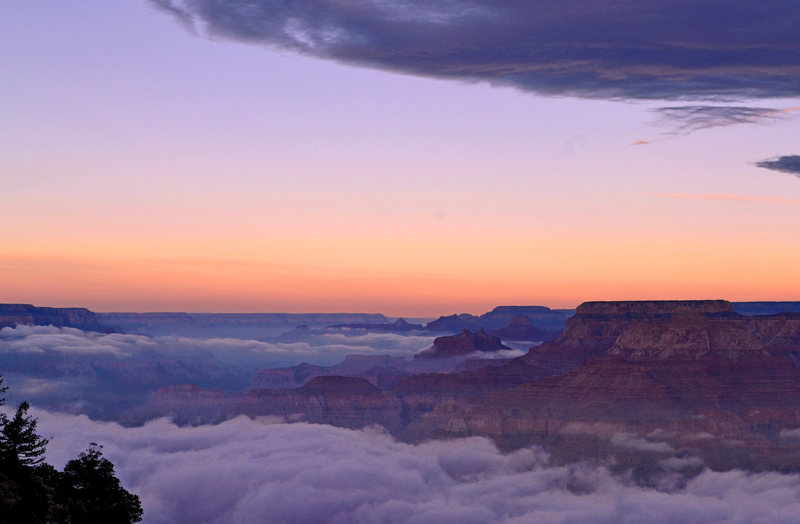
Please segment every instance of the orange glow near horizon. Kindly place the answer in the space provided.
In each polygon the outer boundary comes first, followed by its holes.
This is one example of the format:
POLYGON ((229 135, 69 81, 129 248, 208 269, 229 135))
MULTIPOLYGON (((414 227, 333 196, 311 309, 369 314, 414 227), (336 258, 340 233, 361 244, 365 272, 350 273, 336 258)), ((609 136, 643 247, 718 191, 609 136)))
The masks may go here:
POLYGON ((629 197, 625 208, 606 213, 607 202, 563 203, 543 200, 534 212, 510 198, 499 202, 490 212, 451 214, 451 221, 400 221, 375 203, 338 214, 317 213, 316 223, 246 223, 237 216, 207 214, 208 227, 107 226, 101 218, 89 225, 51 216, 39 225, 35 216, 22 228, 8 232, 6 253, 0 254, 0 301, 56 306, 83 306, 100 311, 293 312, 349 311, 382 312, 394 316, 435 316, 457 312, 481 313, 503 303, 572 307, 586 300, 723 298, 731 300, 796 300, 800 298, 800 233, 790 228, 774 229, 776 223, 792 223, 797 207, 783 199, 713 194, 654 193, 629 197))
POLYGON ((401 250, 424 252, 424 244, 408 245, 359 261, 355 256, 349 268, 341 256, 327 257, 323 249, 308 259, 316 262, 303 264, 286 260, 275 264, 259 261, 176 258, 169 259, 16 257, 0 259, 0 284, 5 302, 23 302, 49 306, 83 306, 99 311, 290 312, 381 312, 395 316, 434 316, 459 312, 481 313, 502 304, 546 305, 552 307, 574 307, 585 300, 725 298, 731 300, 791 300, 800 297, 800 271, 794 261, 800 259, 800 250, 782 250, 768 237, 761 239, 762 249, 743 257, 735 240, 708 247, 683 240, 672 242, 597 238, 578 243, 558 244, 556 238, 535 247, 523 245, 499 255, 491 242, 470 253, 469 244, 459 252, 457 243, 445 243, 427 254, 463 261, 457 268, 402 256, 401 250))
POLYGON ((800 177, 757 166, 761 160, 797 154, 800 110, 796 98, 761 100, 754 125, 712 118, 702 130, 683 132, 679 121, 660 120, 660 109, 678 102, 645 98, 638 102, 542 95, 483 82, 456 82, 343 65, 274 49, 192 36, 146 2, 52 3, 45 19, 36 1, 5 6, 7 40, 20 43, 7 52, 0 101, 4 103, 0 157, 0 301, 52 306, 84 306, 99 311, 295 312, 383 312, 392 316, 435 316, 459 312, 482 313, 502 303, 573 307, 586 300, 659 299, 800 300, 800 177), (103 26, 102 46, 93 36, 103 26))

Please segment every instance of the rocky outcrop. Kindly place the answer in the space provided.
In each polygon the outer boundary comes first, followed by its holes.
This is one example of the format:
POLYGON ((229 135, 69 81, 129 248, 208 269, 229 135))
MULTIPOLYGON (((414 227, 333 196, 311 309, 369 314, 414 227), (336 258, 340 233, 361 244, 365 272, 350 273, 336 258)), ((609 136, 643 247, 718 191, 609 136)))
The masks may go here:
POLYGON ((467 329, 463 330, 460 334, 451 336, 439 337, 435 339, 432 347, 415 355, 414 359, 432 359, 451 358, 467 356, 476 353, 493 353, 498 351, 511 349, 501 343, 503 342, 497 337, 489 334, 482 328, 474 333, 467 329))
POLYGON ((466 435, 481 434, 490 436, 502 444, 513 447, 537 441, 563 457, 584 458, 614 451, 615 444, 637 447, 649 453, 659 449, 663 455, 692 453, 703 458, 706 464, 719 469, 738 467, 757 469, 781 467, 800 470, 800 445, 785 439, 787 429, 800 427, 800 373, 791 358, 793 343, 800 332, 800 325, 792 315, 756 318, 740 317, 723 301, 594 304, 581 305, 560 340, 536 349, 514 363, 545 363, 553 373, 566 369, 568 373, 503 389, 497 388, 467 403, 438 405, 411 423, 406 434, 466 435), (552 365, 560 355, 569 364, 552 365))
POLYGON ((391 431, 399 431, 405 424, 402 402, 392 393, 382 392, 365 379, 356 377, 326 376, 315 378, 300 388, 288 389, 254 389, 247 393, 233 393, 205 390, 193 385, 175 386, 164 388, 152 395, 148 403, 130 411, 122 418, 125 423, 136 424, 153 417, 170 416, 179 424, 196 424, 221 421, 234 416, 243 414, 251 417, 276 416, 288 421, 302 421, 314 423, 322 423, 351 428, 359 428, 378 423, 391 431))
MULTIPOLYGON (((788 314, 760 317, 739 316, 726 301, 593 302, 581 305, 560 338, 530 351, 526 356, 496 365, 454 373, 432 373, 403 377, 384 392, 365 379, 341 377, 317 377, 300 388, 257 390, 241 397, 235 413, 281 415, 353 427, 379 422, 405 440, 484 435, 509 448, 541 443, 559 460, 614 457, 622 465, 640 464, 645 456, 650 462, 692 457, 715 469, 742 468, 800 470, 800 406, 800 376, 796 357, 800 352, 800 315, 788 314)), ((489 334, 466 332, 439 343, 443 355, 476 351, 475 339, 493 340, 489 334)))
POLYGON ((555 339, 560 335, 561 331, 549 331, 537 328, 530 320, 530 318, 524 315, 516 315, 513 319, 506 327, 499 329, 489 331, 490 334, 506 341, 522 341, 537 342, 550 341, 555 339))
POLYGON ((570 309, 555 310, 542 306, 499 306, 490 312, 477 316, 466 314, 443 316, 429 323, 424 328, 429 331, 457 333, 467 329, 475 331, 482 327, 487 330, 496 330, 504 328, 513 322, 516 317, 524 316, 538 329, 549 332, 553 331, 558 332, 562 331, 568 318, 572 316, 575 311, 570 309))
POLYGON ((645 301, 587 302, 578 307, 574 316, 569 319, 562 335, 554 341, 532 349, 523 359, 530 364, 542 366, 558 373, 564 373, 591 357, 607 352, 615 345, 622 334, 626 333, 622 343, 633 343, 636 337, 647 337, 641 344, 660 345, 670 350, 681 335, 677 331, 684 330, 684 336, 694 329, 696 336, 703 338, 705 334, 695 332, 709 326, 709 322, 730 322, 744 319, 733 312, 729 302, 722 300, 701 301, 645 301), (664 332, 669 326, 673 326, 672 339, 664 332), (663 337, 659 343, 653 337, 663 337))
POLYGON ((111 332, 114 331, 99 321, 95 313, 85 308, 63 308, 39 307, 27 304, 0 304, 0 328, 26 324, 37 325, 50 325, 58 327, 71 327, 89 331, 111 332))
POLYGON ((305 363, 291 367, 260 370, 252 375, 250 385, 251 389, 279 388, 297 388, 316 378, 335 375, 349 377, 359 377, 367 379, 381 389, 388 389, 402 377, 412 374, 415 370, 409 369, 408 362, 405 358, 386 355, 348 355, 342 363, 332 366, 318 366, 305 363))
POLYGON ((403 357, 384 355, 348 355, 341 363, 331 366, 318 366, 305 363, 290 367, 259 370, 251 376, 250 389, 291 388, 300 387, 317 377, 330 376, 360 377, 366 379, 381 390, 392 390, 402 378, 425 374, 438 374, 442 377, 448 377, 455 372, 480 370, 486 367, 498 367, 507 364, 510 359, 451 358, 439 358, 407 359, 403 357))

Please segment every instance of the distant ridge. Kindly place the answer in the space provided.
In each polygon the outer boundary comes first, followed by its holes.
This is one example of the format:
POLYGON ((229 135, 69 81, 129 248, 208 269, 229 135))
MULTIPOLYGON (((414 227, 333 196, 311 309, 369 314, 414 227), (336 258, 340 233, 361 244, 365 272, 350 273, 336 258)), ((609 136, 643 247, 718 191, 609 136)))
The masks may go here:
POLYGON ((84 330, 106 332, 113 331, 99 321, 95 313, 86 308, 65 308, 39 307, 29 304, 0 304, 0 328, 31 324, 36 325, 52 325, 58 327, 72 327, 84 330))
POLYGON ((459 333, 466 329, 473 331, 483 328, 488 331, 506 329, 512 322, 520 322, 519 316, 526 317, 532 326, 539 330, 560 332, 566 325, 567 319, 575 313, 575 309, 551 309, 545 306, 512 306, 507 305, 496 307, 491 311, 478 316, 463 313, 446 316, 442 316, 426 325, 425 330, 446 333, 459 333))
POLYGON ((733 302, 732 307, 734 311, 740 314, 750 316, 769 315, 789 312, 796 313, 800 313, 800 301, 754 301, 752 302, 733 302))

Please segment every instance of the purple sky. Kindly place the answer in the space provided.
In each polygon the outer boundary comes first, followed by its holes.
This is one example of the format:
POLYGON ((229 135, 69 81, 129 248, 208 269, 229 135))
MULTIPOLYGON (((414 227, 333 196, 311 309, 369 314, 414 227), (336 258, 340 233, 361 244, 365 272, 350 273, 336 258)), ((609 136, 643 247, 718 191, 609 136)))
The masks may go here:
MULTIPOLYGON (((469 11, 446 2, 408 10, 394 3, 374 3, 357 12, 342 12, 336 2, 296 2, 297 11, 274 13, 266 1, 261 12, 243 16, 238 3, 193 2, 198 36, 150 2, 37 3, 12 0, 0 4, 0 115, 1 225, 0 278, 5 300, 111 309, 268 310, 379 310, 399 314, 431 314, 453 309, 478 312, 505 301, 571 306, 585 299, 670 298, 792 299, 800 296, 799 180, 779 157, 797 154, 798 118, 789 110, 800 103, 776 70, 790 77, 798 66, 775 48, 798 46, 765 10, 740 32, 733 12, 710 34, 682 21, 681 13, 701 22, 722 4, 706 1, 707 14, 681 2, 672 14, 631 7, 616 23, 615 54, 592 59, 574 75, 553 74, 574 63, 583 44, 607 37, 577 3, 575 13, 543 12, 541 21, 524 8, 518 16, 532 24, 555 24, 548 39, 531 36, 479 1, 469 11), (665 33, 699 49, 703 68, 678 54, 648 52, 636 23, 662 19, 665 33), (524 49, 539 49, 547 66, 514 54, 515 37, 524 49), (763 44, 762 55, 734 52, 742 42, 763 44), (525 74, 501 75, 515 59, 526 64, 525 74), (714 78, 696 71, 715 71, 717 54, 730 63, 714 78), (268 15, 284 21, 279 33, 258 17, 268 15), (653 79, 609 81, 647 70, 653 79), (667 83, 664 70, 693 80, 667 83), (756 167, 763 160, 778 162, 783 171, 756 167), (421 64, 414 45, 426 46, 428 60, 421 64), (719 102, 728 89, 741 99, 719 102), (506 47, 493 31, 509 35, 506 47), (565 51, 550 55, 556 42, 565 51)), ((771 11, 791 22, 798 8, 778 2, 771 11)), ((512 14, 516 3, 497 3, 512 14)))

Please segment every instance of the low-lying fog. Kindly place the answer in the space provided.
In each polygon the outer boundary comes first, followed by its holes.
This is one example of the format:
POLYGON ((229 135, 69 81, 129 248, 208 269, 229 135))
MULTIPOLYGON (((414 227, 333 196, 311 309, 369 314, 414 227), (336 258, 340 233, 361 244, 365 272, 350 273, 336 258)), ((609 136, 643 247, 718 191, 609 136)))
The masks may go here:
MULTIPOLYGON (((16 400, 31 400, 41 435, 51 438, 46 460, 59 468, 94 441, 102 444, 125 487, 141 497, 147 523, 288 521, 297 522, 641 522, 796 522, 800 511, 800 474, 701 471, 702 463, 697 457, 670 458, 661 464, 665 473, 648 488, 637 485, 629 475, 614 475, 605 464, 551 465, 545 452, 534 447, 503 454, 486 438, 435 441, 416 445, 401 443, 377 427, 360 431, 303 423, 287 424, 282 420, 238 417, 219 424, 183 428, 165 419, 152 420, 139 427, 124 427, 110 420, 163 385, 186 383, 229 389, 245 388, 254 370, 308 362, 323 365, 339 363, 347 354, 410 356, 431 345, 433 337, 414 334, 315 331, 294 342, 98 333, 69 328, 23 326, 0 329, 0 371, 9 386, 7 412, 16 400)), ((634 435, 615 435, 617 446, 643 445, 634 435)), ((523 352, 523 342, 514 351, 523 352)))
POLYGON ((638 487, 624 476, 614 476, 601 465, 551 466, 542 450, 530 448, 503 455, 488 439, 476 438, 430 442, 417 445, 401 444, 378 428, 356 431, 321 425, 283 423, 239 417, 215 426, 179 427, 162 418, 132 429, 110 422, 97 422, 81 416, 34 410, 42 434, 53 437, 48 449, 48 462, 60 467, 94 440, 102 444, 125 487, 141 496, 146 523, 301 522, 450 522, 473 523, 496 522, 628 522, 632 523, 717 522, 796 522, 800 511, 800 475, 733 471, 722 473, 704 471, 681 486, 680 471, 665 474, 658 489, 638 487))
POLYGON ((409 357, 432 344, 433 336, 416 334, 371 333, 362 331, 342 332, 316 331, 302 336, 303 340, 266 342, 252 339, 224 338, 196 338, 115 333, 109 334, 48 326, 19 326, 0 328, 0 371, 11 389, 8 394, 10 400, 24 399, 42 407, 112 419, 121 410, 143 400, 146 395, 160 387, 175 384, 196 384, 202 387, 235 390, 246 388, 253 373, 261 369, 295 365, 303 362, 320 365, 331 365, 341 362, 346 355, 388 355, 409 357))

